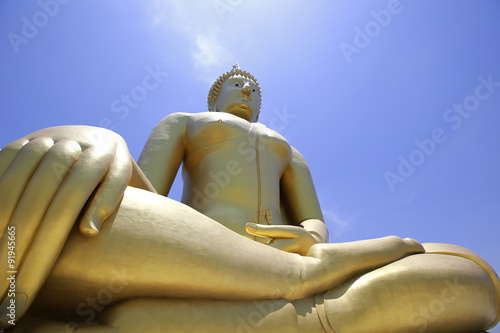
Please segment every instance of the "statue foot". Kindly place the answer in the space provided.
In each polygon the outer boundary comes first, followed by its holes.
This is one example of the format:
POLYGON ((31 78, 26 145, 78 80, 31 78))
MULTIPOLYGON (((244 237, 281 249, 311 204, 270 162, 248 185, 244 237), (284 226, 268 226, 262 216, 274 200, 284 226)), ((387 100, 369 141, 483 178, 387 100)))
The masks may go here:
POLYGON ((425 249, 423 245, 419 242, 411 238, 404 238, 403 241, 407 247, 408 254, 424 253, 425 251, 425 249))
POLYGON ((409 255, 426 252, 424 248, 420 243, 413 239, 407 238, 403 239, 396 236, 389 236, 382 238, 343 243, 321 243, 313 245, 308 253, 308 257, 312 257, 316 259, 306 270, 304 281, 305 296, 321 292, 338 286, 350 279, 400 259, 409 255))

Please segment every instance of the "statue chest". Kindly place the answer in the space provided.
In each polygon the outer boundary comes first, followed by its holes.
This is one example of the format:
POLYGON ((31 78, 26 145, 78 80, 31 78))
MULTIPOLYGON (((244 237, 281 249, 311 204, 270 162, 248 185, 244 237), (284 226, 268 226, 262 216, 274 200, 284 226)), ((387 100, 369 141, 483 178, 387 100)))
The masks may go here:
POLYGON ((258 155, 268 156, 280 164, 289 160, 291 149, 289 144, 281 135, 261 124, 257 123, 251 123, 245 120, 230 114, 219 112, 205 112, 189 123, 187 130, 187 155, 202 155, 214 153, 220 157, 222 155, 230 159, 253 159, 258 155))

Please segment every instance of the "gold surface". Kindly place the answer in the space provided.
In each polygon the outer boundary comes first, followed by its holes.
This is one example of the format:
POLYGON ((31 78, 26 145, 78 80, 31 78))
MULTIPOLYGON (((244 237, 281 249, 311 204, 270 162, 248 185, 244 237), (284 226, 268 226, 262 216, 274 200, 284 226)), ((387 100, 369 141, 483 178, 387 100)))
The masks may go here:
POLYGON ((0 150, 0 262, 1 326, 14 328, 14 332, 302 332, 371 333, 415 331, 436 332, 466 332, 493 327, 499 320, 500 283, 494 270, 479 256, 461 247, 444 244, 423 244, 394 236, 339 244, 328 244, 328 235, 307 163, 302 155, 279 134, 256 122, 260 106, 260 90, 251 74, 231 73, 215 86, 217 112, 175 113, 163 118, 153 130, 137 164, 131 157, 123 139, 111 131, 87 126, 67 126, 44 129, 17 140, 0 150), (183 170, 184 189, 181 203, 166 197, 181 165, 183 170), (8 305, 16 304, 14 320, 8 305))

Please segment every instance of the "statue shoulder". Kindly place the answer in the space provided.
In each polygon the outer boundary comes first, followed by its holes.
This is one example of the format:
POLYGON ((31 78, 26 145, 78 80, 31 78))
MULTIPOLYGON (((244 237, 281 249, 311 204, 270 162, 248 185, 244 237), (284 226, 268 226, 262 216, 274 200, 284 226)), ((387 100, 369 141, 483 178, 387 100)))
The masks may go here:
POLYGON ((299 150, 292 146, 290 146, 291 148, 291 163, 300 165, 307 166, 307 163, 305 157, 301 154, 299 150))
POLYGON ((255 123, 254 127, 255 126, 258 126, 259 128, 259 132, 266 135, 266 136, 274 138, 286 144, 291 147, 291 146, 286 138, 278 132, 273 129, 268 127, 265 125, 261 123, 255 123))
POLYGON ((169 132, 173 130, 184 130, 193 114, 181 112, 176 112, 178 113, 173 113, 166 116, 157 123, 153 129, 152 133, 156 133, 160 132, 163 133, 167 130, 169 132))
POLYGON ((166 116, 162 119, 159 121, 158 125, 168 123, 175 123, 186 122, 195 114, 183 112, 175 112, 177 113, 172 113, 166 116))

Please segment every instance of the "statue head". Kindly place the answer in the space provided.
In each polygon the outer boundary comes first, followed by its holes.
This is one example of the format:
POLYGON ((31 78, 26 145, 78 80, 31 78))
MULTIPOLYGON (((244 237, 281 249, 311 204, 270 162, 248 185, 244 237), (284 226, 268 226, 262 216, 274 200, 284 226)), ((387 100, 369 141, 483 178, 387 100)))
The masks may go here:
POLYGON ((235 64, 231 71, 224 73, 215 81, 210 90, 208 96, 208 107, 209 111, 218 112, 225 112, 230 113, 252 122, 256 122, 259 116, 261 103, 261 91, 256 79, 249 73, 240 69, 239 65, 235 64))

